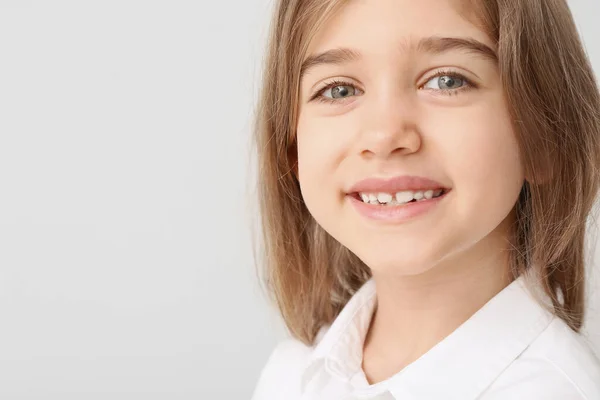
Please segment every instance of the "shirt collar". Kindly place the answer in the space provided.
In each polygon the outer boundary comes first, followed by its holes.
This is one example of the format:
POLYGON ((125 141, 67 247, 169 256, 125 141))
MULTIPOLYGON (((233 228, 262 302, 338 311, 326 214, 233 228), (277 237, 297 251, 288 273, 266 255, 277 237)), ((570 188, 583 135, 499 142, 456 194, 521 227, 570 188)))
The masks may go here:
MULTIPOLYGON (((537 336, 546 328, 554 316, 540 305, 526 285, 525 275, 521 275, 495 296, 458 328, 421 357, 387 380, 368 387, 356 389, 356 395, 367 398, 387 390, 397 399, 443 398, 449 400, 474 400, 514 359, 518 357, 537 336)), ((317 373, 328 373, 347 382, 359 370, 362 362, 362 348, 376 303, 376 289, 374 280, 370 278, 352 297, 331 325, 322 329, 321 338, 314 349, 302 376, 302 389, 317 373)))

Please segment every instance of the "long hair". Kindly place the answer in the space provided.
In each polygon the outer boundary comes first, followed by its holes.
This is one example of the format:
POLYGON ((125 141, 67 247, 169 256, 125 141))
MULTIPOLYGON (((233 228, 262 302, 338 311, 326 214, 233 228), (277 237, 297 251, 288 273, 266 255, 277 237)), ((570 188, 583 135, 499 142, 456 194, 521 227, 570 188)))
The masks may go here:
MULTIPOLYGON (((600 97, 593 71, 582 45, 566 0, 471 0, 477 23, 497 45, 501 78, 527 177, 515 206, 516 220, 511 229, 510 269, 515 277, 527 272, 528 285, 534 285, 552 302, 544 305, 577 332, 584 322, 585 296, 585 252, 586 224, 598 192, 600 157, 600 97)), ((262 83, 253 126, 254 149, 257 155, 257 188, 260 222, 259 255, 255 260, 268 290, 292 336, 310 345, 321 327, 330 324, 357 289, 371 276, 370 270, 360 259, 321 228, 304 204, 296 174, 297 152, 295 139, 299 99, 300 68, 311 40, 322 25, 344 4, 345 0, 279 0, 275 5, 263 69, 262 83)))

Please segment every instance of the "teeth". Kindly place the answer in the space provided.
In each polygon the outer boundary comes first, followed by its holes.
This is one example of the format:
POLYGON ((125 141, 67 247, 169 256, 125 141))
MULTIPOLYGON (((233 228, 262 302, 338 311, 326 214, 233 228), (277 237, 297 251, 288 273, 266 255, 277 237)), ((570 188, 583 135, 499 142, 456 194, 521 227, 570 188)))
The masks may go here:
POLYGON ((418 191, 417 192, 409 191, 402 191, 394 194, 384 193, 358 193, 363 202, 373 204, 384 204, 393 205, 404 204, 412 201, 413 199, 417 201, 427 200, 441 195, 443 191, 441 188, 436 190, 418 191))
POLYGON ((401 204, 409 202, 413 200, 414 195, 412 191, 402 191, 404 192, 400 192, 396 193, 395 198, 396 196, 396 201, 401 204))
POLYGON ((378 193, 377 198, 380 203, 385 204, 386 204, 391 202, 393 197, 391 194, 385 193, 378 193))

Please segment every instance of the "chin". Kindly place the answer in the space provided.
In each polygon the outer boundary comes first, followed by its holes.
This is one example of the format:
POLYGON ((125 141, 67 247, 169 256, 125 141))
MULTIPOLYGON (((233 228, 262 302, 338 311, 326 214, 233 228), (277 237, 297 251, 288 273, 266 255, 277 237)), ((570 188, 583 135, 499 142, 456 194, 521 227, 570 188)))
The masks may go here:
POLYGON ((422 274, 432 268, 435 265, 429 257, 419 257, 413 256, 409 258, 404 257, 400 257, 396 251, 393 257, 383 258, 379 255, 374 257, 359 257, 371 270, 374 274, 387 275, 393 275, 410 276, 422 274))
POLYGON ((404 261, 398 261, 395 263, 388 263, 374 264, 374 266, 370 268, 373 274, 382 275, 412 276, 420 275, 426 272, 431 269, 431 265, 423 263, 412 263, 408 264, 404 261))

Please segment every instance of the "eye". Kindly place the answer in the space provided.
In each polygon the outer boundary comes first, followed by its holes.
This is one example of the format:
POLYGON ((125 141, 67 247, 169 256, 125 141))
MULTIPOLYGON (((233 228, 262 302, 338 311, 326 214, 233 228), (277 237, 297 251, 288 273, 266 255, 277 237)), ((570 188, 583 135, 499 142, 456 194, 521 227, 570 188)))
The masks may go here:
MULTIPOLYGON (((463 79, 446 75, 443 76, 437 76, 428 82, 434 82, 437 78, 437 88, 434 87, 433 89, 455 89, 463 86, 463 79)), ((424 86, 428 88, 432 87, 428 85, 424 86)))
POLYGON ((348 82, 340 81, 333 81, 328 84, 323 88, 318 91, 310 100, 315 100, 323 102, 333 103, 337 102, 342 101, 346 98, 354 96, 360 93, 360 90, 353 84, 348 82))
POLYGON ((454 72, 440 71, 426 83, 423 87, 431 90, 443 92, 457 92, 461 90, 467 89, 474 86, 469 80, 462 75, 454 72))

